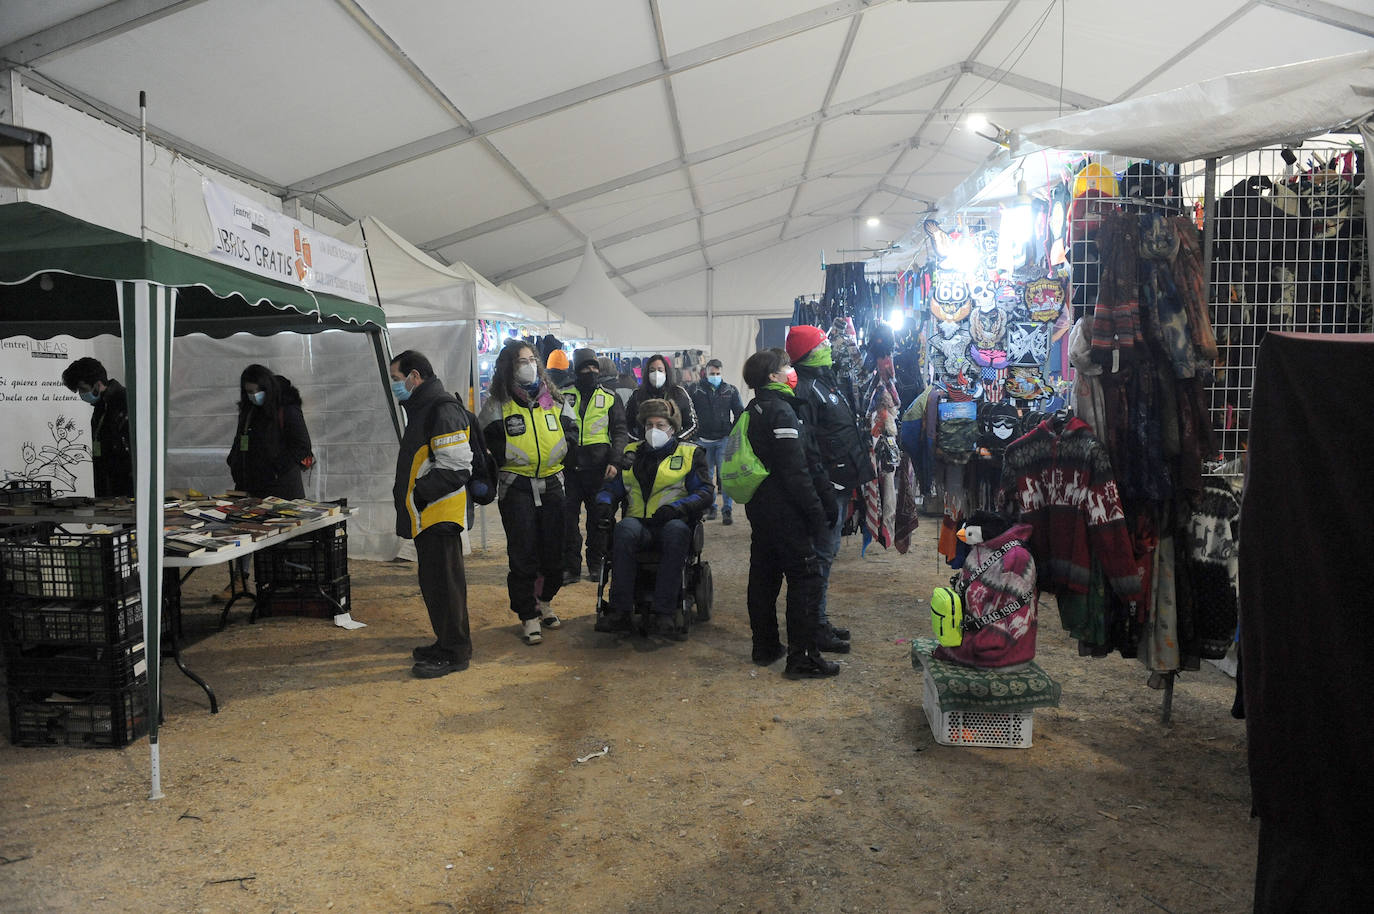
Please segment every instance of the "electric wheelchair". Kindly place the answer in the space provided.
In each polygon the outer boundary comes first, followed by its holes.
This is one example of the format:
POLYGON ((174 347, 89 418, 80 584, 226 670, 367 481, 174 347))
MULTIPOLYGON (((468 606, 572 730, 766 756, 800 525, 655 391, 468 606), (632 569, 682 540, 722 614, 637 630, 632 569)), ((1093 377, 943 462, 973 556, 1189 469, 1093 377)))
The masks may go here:
POLYGON ((709 620, 713 602, 713 582, 710 563, 702 558, 705 535, 705 523, 700 518, 692 526, 687 557, 683 566, 677 606, 670 622, 661 623, 652 605, 661 555, 656 546, 637 553, 636 575, 631 618, 618 628, 611 626, 612 614, 608 600, 614 553, 614 514, 608 507, 607 516, 611 522, 605 533, 607 546, 598 581, 596 612, 598 631, 634 631, 642 636, 657 633, 679 640, 685 640, 693 624, 709 620))

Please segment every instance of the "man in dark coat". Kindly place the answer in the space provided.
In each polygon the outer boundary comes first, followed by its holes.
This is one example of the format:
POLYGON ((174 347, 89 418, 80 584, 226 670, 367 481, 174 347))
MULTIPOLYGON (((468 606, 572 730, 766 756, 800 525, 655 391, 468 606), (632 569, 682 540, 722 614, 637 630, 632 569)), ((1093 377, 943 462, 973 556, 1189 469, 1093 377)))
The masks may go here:
POLYGON ((392 389, 408 416, 398 455, 393 493, 397 515, 396 535, 414 541, 420 589, 436 636, 436 643, 413 649, 413 674, 420 678, 434 678, 467 669, 472 653, 461 537, 466 507, 464 489, 471 475, 473 459, 468 414, 437 378, 427 357, 408 349, 390 362, 392 389))
POLYGON ((65 386, 93 406, 91 448, 95 497, 130 496, 134 495, 133 458, 131 451, 127 396, 126 390, 117 380, 111 379, 102 363, 89 356, 75 361, 62 372, 62 380, 65 386))
MULTIPOLYGON (((698 417, 697 442, 705 451, 713 482, 719 490, 719 475, 724 456, 726 440, 736 420, 745 411, 738 389, 723 380, 723 365, 718 358, 707 362, 703 378, 688 389, 698 417)), ((731 525, 733 502, 729 494, 722 491, 723 501, 722 525, 731 525)), ((718 516, 714 501, 705 518, 711 521, 718 516)))

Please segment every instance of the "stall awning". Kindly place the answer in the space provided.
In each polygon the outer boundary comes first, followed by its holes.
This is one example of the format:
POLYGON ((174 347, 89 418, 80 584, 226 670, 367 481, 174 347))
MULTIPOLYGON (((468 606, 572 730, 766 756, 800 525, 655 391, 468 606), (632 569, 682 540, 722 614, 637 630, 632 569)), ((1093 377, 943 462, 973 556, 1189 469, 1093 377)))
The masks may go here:
POLYGON ((213 260, 129 236, 30 202, 0 206, 0 317, 7 333, 43 338, 61 334, 83 337, 119 333, 119 313, 112 280, 144 280, 179 289, 176 333, 205 333, 219 338, 241 332, 261 334, 386 326, 384 315, 378 307, 307 290, 247 273, 213 260))

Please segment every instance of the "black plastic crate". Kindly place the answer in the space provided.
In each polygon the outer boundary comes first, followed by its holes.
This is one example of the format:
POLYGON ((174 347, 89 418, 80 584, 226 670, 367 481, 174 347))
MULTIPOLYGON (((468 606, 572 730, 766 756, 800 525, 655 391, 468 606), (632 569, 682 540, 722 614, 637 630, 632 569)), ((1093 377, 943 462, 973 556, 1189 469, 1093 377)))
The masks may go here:
POLYGON ((309 584, 326 584, 348 575, 348 553, 346 524, 339 523, 306 537, 299 537, 254 553, 254 575, 259 586, 269 584, 288 587, 309 584))
POLYGON ((121 527, 107 533, 52 533, 45 537, 34 537, 32 527, 25 527, 0 540, 0 584, 8 595, 81 600, 102 600, 127 594, 139 588, 137 557, 134 546, 135 532, 133 527, 121 527))
POLYGON ((117 691, 129 687, 146 674, 146 651, 141 638, 118 645, 78 647, 66 646, 5 647, 6 683, 10 689, 28 693, 43 693, 82 694, 94 691, 117 691))
POLYGON ((18 746, 123 747, 147 733, 147 676, 140 676, 126 688, 115 690, 98 690, 72 695, 54 692, 45 696, 28 689, 8 689, 11 742, 18 746))
POLYGON ((52 498, 51 482, 44 480, 11 480, 0 486, 0 505, 6 505, 25 504, 36 499, 48 499, 52 498))
POLYGON ((115 645, 143 636, 143 609, 140 594, 136 591, 127 595, 101 601, 45 600, 11 597, 0 600, 0 640, 7 644, 115 645))
POLYGON ((299 583, 288 585, 259 583, 256 590, 257 600, 255 615, 259 617, 290 615, 332 619, 337 613, 350 611, 351 586, 349 576, 345 576, 325 584, 299 583))

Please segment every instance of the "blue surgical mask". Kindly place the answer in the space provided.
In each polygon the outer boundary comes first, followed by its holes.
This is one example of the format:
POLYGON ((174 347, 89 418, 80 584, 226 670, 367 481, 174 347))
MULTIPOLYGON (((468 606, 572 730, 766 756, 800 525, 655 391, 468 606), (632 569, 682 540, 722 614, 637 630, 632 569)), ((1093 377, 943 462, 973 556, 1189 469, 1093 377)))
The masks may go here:
POLYGON ((406 388, 404 379, 398 380, 391 380, 391 387, 393 394, 398 401, 403 402, 407 400, 411 394, 410 390, 406 388))
POLYGON ((719 387, 722 382, 722 376, 718 375, 708 375, 707 378, 708 382, 714 387, 719 387))
POLYGON ((100 400, 100 394, 93 390, 80 392, 79 395, 80 399, 89 404, 94 405, 100 400))
POLYGON ((250 399, 253 404, 257 406, 262 406, 265 401, 265 391, 256 391, 250 395, 250 399))

